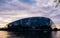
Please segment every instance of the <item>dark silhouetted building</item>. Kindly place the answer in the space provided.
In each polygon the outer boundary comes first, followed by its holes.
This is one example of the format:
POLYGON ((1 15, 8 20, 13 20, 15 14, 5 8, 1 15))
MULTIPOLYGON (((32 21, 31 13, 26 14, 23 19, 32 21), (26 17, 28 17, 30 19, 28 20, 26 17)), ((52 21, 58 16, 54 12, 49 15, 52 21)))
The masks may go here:
POLYGON ((23 31, 30 30, 48 30, 46 31, 52 30, 52 27, 50 27, 54 24, 51 19, 44 17, 28 17, 30 18, 25 18, 12 22, 8 24, 8 28, 9 30, 20 31, 25 30, 23 31))

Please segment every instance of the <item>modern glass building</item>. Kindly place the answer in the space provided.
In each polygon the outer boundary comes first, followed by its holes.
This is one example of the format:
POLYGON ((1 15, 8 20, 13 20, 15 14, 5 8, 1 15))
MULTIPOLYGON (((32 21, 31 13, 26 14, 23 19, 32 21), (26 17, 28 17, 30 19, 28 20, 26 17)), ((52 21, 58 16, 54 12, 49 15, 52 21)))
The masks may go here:
POLYGON ((23 31, 30 30, 47 30, 48 31, 53 29, 54 27, 55 29, 55 26, 52 20, 48 18, 44 17, 31 17, 27 18, 24 18, 13 22, 8 24, 8 29, 11 30, 15 30, 20 31, 25 30, 23 31))

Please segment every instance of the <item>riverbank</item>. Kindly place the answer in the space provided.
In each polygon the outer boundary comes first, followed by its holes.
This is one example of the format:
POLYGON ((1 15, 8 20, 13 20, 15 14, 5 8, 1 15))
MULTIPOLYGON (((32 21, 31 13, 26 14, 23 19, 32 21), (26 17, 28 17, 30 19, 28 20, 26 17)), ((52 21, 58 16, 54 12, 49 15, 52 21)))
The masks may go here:
MULTIPOLYGON (((13 31, 11 28, 10 30, 7 28, 0 28, 0 30, 5 31, 13 31)), ((60 29, 52 29, 54 30, 49 30, 52 31, 60 31, 60 29)), ((33 31, 42 31, 40 30, 30 30, 33 31)), ((16 30, 15 29, 15 31, 16 31, 16 30)))

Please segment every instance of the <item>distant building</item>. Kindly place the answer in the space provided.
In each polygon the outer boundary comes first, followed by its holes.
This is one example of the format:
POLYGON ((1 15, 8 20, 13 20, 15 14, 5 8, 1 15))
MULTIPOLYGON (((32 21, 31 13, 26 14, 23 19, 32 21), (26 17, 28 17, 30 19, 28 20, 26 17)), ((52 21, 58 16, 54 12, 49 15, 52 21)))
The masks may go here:
POLYGON ((16 31, 21 30, 19 31, 24 30, 49 30, 47 31, 52 30, 52 27, 50 26, 54 25, 54 24, 51 19, 44 17, 28 17, 30 18, 25 18, 12 22, 8 24, 8 29, 11 30, 18 30, 16 31))

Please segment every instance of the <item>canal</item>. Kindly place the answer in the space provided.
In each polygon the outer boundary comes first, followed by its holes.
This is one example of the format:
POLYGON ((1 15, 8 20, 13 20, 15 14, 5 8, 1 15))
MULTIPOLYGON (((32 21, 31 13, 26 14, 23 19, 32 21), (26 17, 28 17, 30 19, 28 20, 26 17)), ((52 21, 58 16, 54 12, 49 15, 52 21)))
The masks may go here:
POLYGON ((60 38, 60 31, 57 31, 47 32, 41 33, 43 32, 24 32, 26 33, 22 32, 16 32, 4 31, 0 31, 0 38, 60 38))

